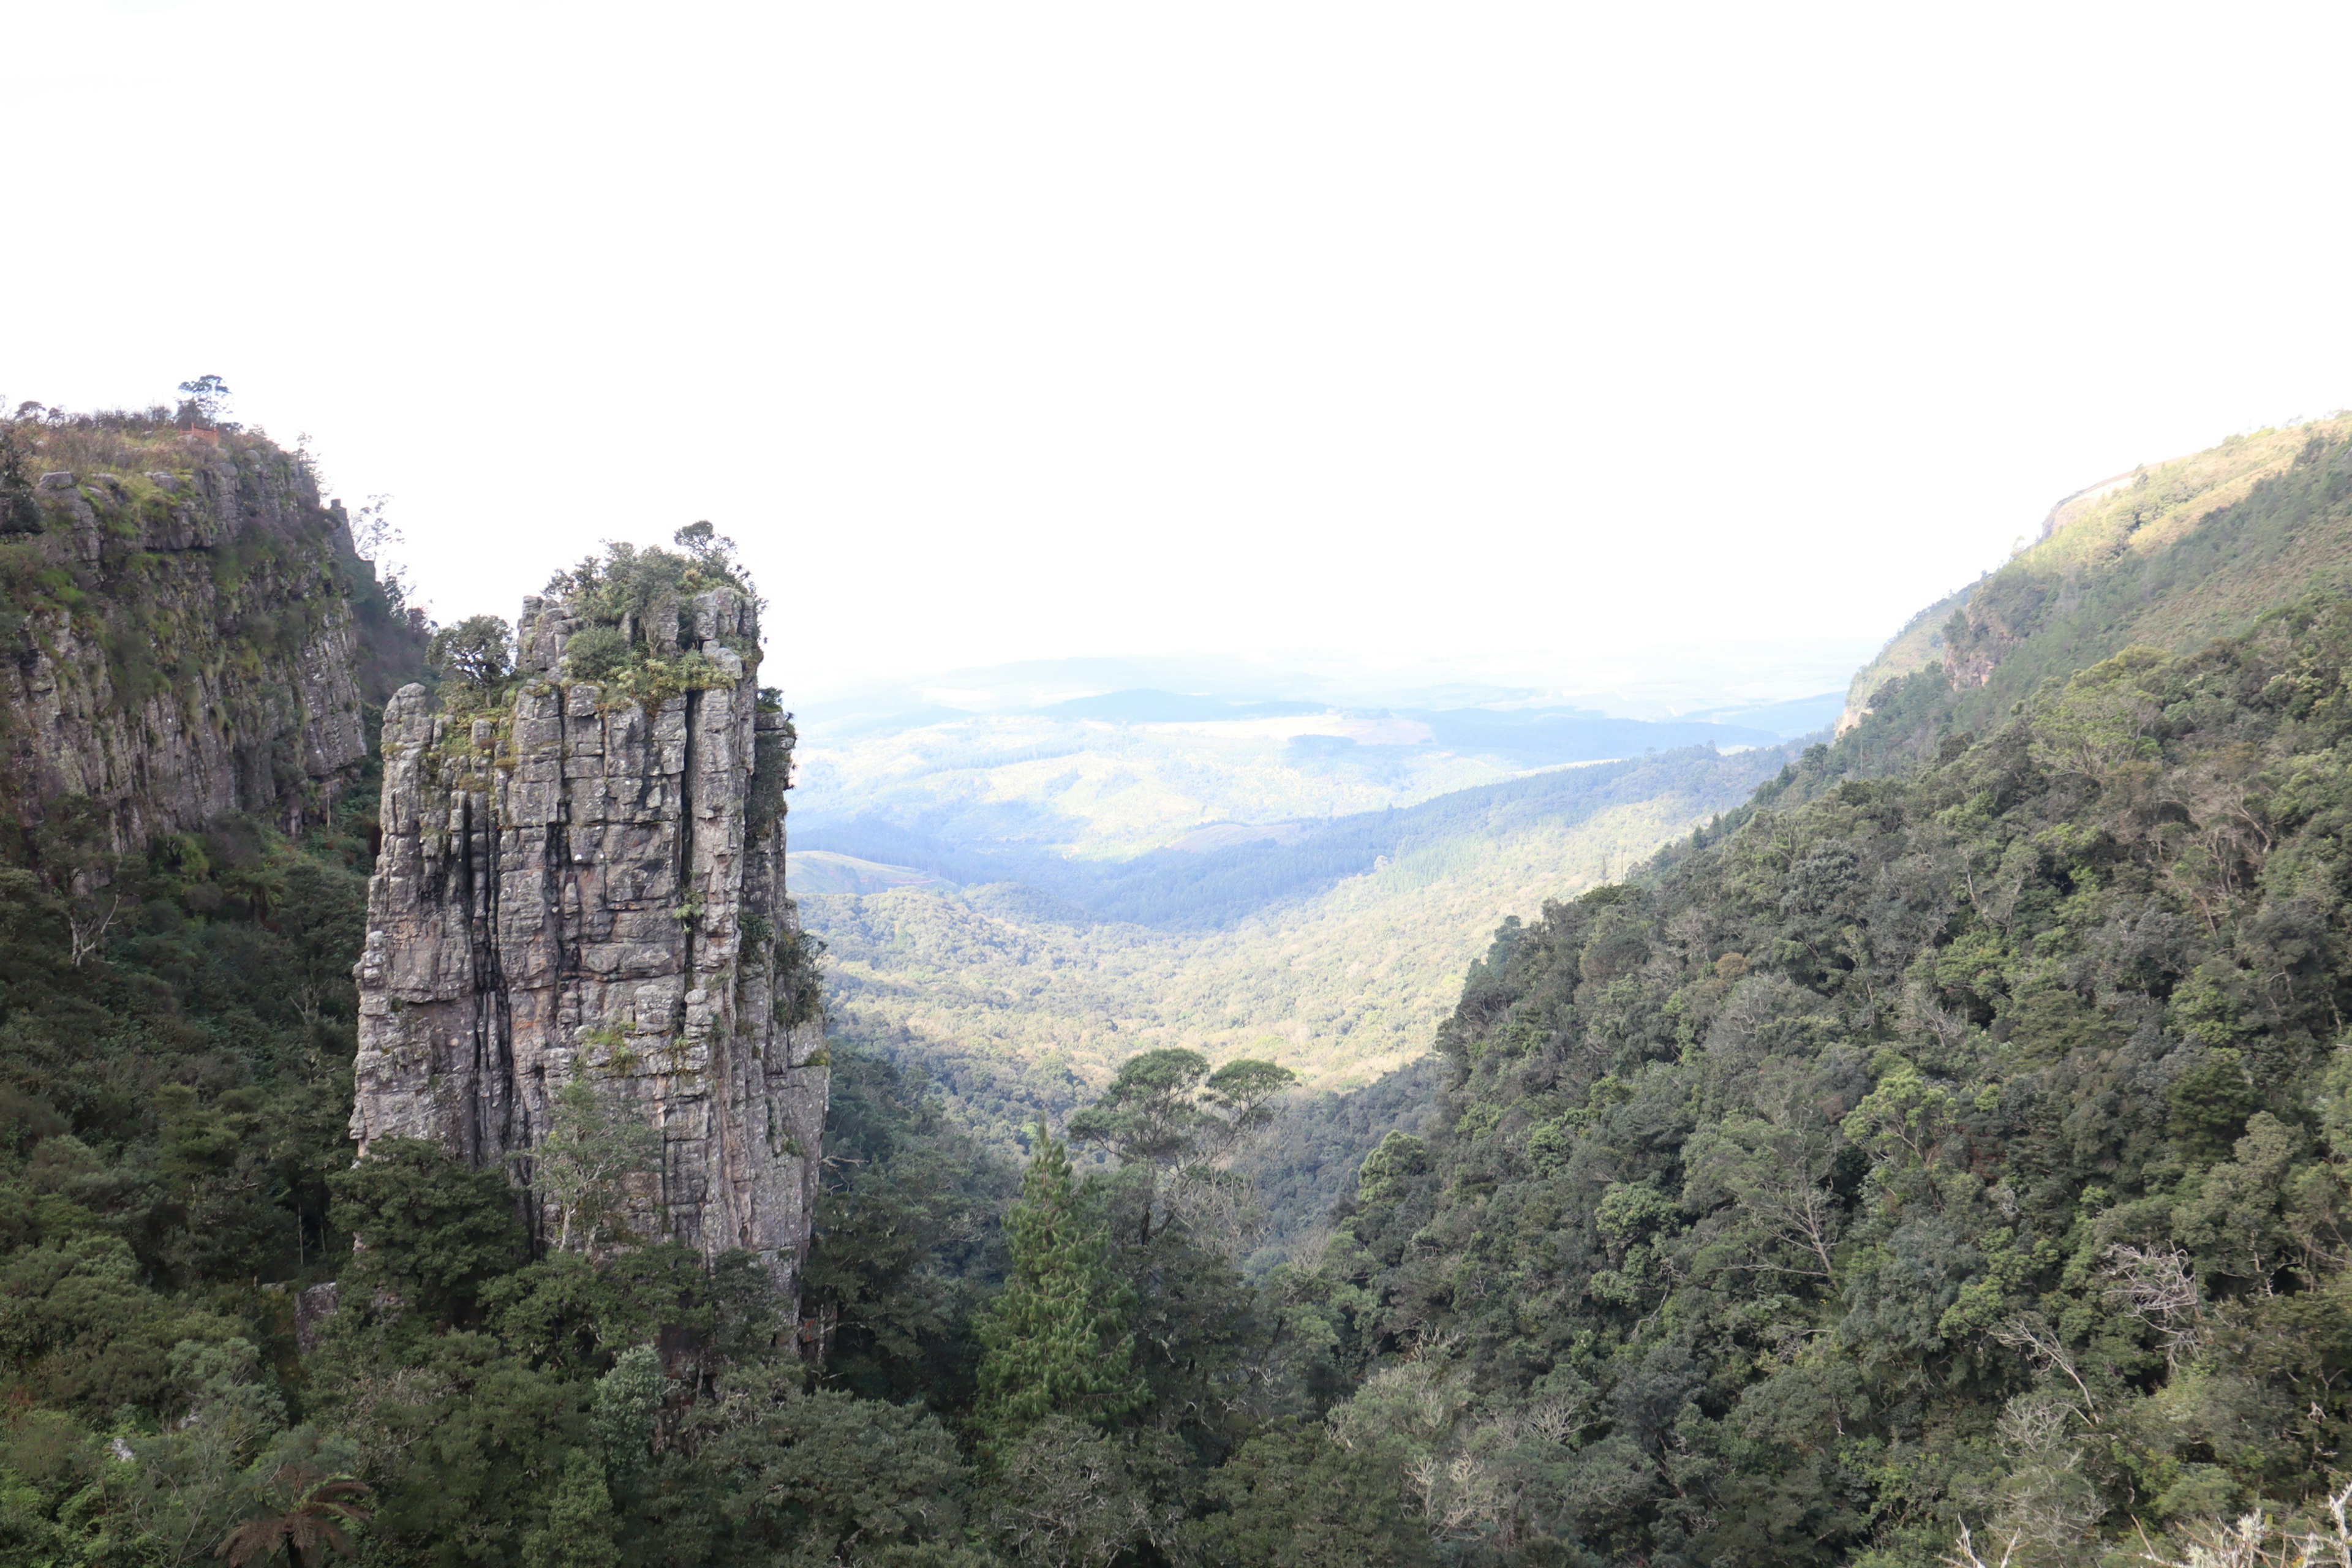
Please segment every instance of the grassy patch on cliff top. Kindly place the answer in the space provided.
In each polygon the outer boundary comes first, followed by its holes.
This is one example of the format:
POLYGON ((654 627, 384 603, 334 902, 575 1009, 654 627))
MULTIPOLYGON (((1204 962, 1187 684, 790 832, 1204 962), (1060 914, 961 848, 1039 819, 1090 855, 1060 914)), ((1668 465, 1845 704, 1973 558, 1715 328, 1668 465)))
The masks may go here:
POLYGON ((2046 537, 1985 578, 1917 617, 1853 680, 1854 710, 1889 680, 1952 658, 1994 666, 1980 688, 1966 678, 1957 703, 1973 723, 2005 710, 2046 679, 2085 667, 2135 643, 2181 653, 2244 630, 2264 611, 2311 592, 2352 589, 2352 416, 2340 416, 2231 437, 2208 451, 2150 466, 2061 505, 2046 537))

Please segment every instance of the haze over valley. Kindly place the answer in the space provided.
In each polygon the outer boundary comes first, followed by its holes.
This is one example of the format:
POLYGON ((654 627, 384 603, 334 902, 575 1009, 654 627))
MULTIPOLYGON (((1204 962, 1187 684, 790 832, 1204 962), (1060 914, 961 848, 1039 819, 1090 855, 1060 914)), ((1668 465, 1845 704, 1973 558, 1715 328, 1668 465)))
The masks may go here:
POLYGON ((2337 305, 2352 216, 2333 181, 2352 16, 2343 5, 1866 7, 1001 4, 325 6, 291 0, 52 0, 11 13, 1 117, 19 162, 0 395, 0 1568, 2352 1568, 2352 316, 2337 305))
MULTIPOLYGON (((1623 718, 1522 689, 1460 681, 1387 692, 1384 705, 1324 700, 1316 676, 1209 661, 1078 660, 951 674, 801 715, 790 879, 810 930, 825 941, 828 1005, 835 1037, 877 1050, 938 1082, 955 1118, 996 1146, 1018 1150, 1039 1115, 1056 1122, 1108 1083, 1122 1060, 1158 1047, 1271 1058, 1299 1075, 1300 1100, 1362 1087, 1422 1058, 1493 924, 1583 890, 1736 805, 1787 761, 1789 742, 1834 724, 1843 691, 1760 702, 1694 702, 1687 717, 1623 718), (1143 676, 1181 688, 1084 687, 1143 676)), ((1336 1182, 1396 1122, 1391 1114, 1317 1156, 1336 1182)), ((1277 1232, 1313 1224, 1336 1193, 1328 1181, 1303 1211, 1278 1214, 1277 1232)))

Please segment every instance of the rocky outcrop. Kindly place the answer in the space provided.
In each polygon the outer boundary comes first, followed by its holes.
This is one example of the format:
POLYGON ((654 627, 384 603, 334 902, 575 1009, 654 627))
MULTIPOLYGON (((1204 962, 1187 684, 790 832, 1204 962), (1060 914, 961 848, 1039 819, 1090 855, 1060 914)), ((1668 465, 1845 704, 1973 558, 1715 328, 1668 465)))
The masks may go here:
POLYGON ((163 834, 197 829, 228 812, 267 813, 295 832, 329 810, 365 757, 350 586, 357 563, 341 510, 322 504, 308 465, 261 438, 241 436, 193 441, 169 429, 106 435, 103 468, 90 463, 91 433, 72 431, 76 468, 43 471, 0 534, 0 811, 22 828, 37 828, 63 798, 83 797, 97 807, 117 853, 135 853, 163 834))
POLYGON ((659 1157, 625 1177, 628 1229, 640 1238, 676 1237, 710 1255, 749 1247, 791 1291, 806 1244, 828 1080, 821 1024, 807 1018, 796 920, 785 894, 782 796, 792 734, 783 714, 763 705, 743 653, 758 657, 754 606, 732 588, 714 588, 654 618, 662 653, 700 654, 698 689, 615 700, 614 685, 563 679, 565 644, 583 623, 563 600, 527 600, 518 630, 519 670, 512 695, 481 712, 440 711, 423 687, 404 687, 384 714, 383 833, 359 976, 362 1006, 353 1131, 362 1151, 386 1138, 434 1139, 481 1167, 506 1163, 525 1187, 541 1245, 552 1245, 561 1226, 555 1201, 533 1185, 533 1155, 557 1123, 557 1095, 579 1074, 620 1112, 659 1130, 659 1157))

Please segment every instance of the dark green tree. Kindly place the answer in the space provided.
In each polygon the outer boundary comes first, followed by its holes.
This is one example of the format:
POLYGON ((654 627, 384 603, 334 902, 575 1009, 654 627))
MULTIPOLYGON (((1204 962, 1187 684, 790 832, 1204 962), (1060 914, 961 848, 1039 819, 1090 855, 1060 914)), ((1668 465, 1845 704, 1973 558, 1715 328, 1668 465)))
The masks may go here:
POLYGON ((482 1286, 522 1264, 525 1239, 514 1192, 502 1172, 472 1170, 436 1143, 409 1140, 383 1140, 357 1165, 331 1178, 335 1224, 356 1236, 361 1245, 352 1273, 358 1285, 388 1289, 410 1309, 436 1322, 471 1322, 477 1319, 482 1286))
POLYGON ((1200 1562, 1239 1568, 1403 1568, 1434 1562, 1425 1528, 1405 1511, 1405 1480, 1390 1456, 1373 1446, 1345 1447, 1332 1441, 1323 1424, 1285 1422, 1252 1439, 1208 1479, 1205 1489, 1214 1507, 1189 1531, 1189 1542, 1200 1562))
POLYGON ((649 1464, 660 1411, 668 1386, 657 1355, 651 1346, 637 1346, 623 1352, 596 1385, 593 1413, 606 1474, 614 1480, 625 1484, 635 1479, 649 1464))
POLYGON ((1145 1396, 1144 1384, 1133 1369, 1134 1342, 1126 1322, 1131 1301, 1110 1270, 1107 1230, 1093 1206, 1084 1201, 1063 1143, 1039 1124, 1036 1148, 1008 1223, 1011 1275, 979 1332, 985 1350, 979 1373, 978 1426, 992 1440, 1013 1437, 1052 1413, 1105 1423, 1134 1410, 1145 1396))
POLYGON ((924 1085, 878 1056, 835 1047, 824 1141, 825 1170, 815 1214, 815 1235, 803 1279, 805 1316, 814 1328, 816 1357, 826 1383, 871 1397, 921 1398, 941 1412, 970 1408, 979 1352, 972 1323, 981 1298, 1003 1271, 1002 1215, 1019 1189, 1019 1169, 948 1123, 924 1085))
POLYGON ((546 1525, 525 1539, 522 1561, 525 1568, 617 1568, 622 1555, 615 1539, 618 1523, 604 1471, 595 1455, 585 1449, 573 1449, 567 1455, 550 1505, 546 1525))
POLYGON ((1139 1212, 1138 1243, 1149 1244, 1161 1209, 1161 1189, 1204 1166, 1226 1160, 1242 1139, 1265 1127, 1273 1119, 1275 1100, 1296 1079, 1292 1072, 1268 1061, 1242 1058, 1213 1072, 1202 1054, 1176 1047, 1146 1051, 1124 1063, 1102 1096, 1070 1118, 1071 1139, 1105 1146, 1127 1166, 1150 1172, 1150 1188, 1139 1212))
POLYGON ((697 1410, 688 1435, 693 1445, 691 1468, 719 1480, 724 1514, 759 1562, 866 1562, 873 1554, 952 1542, 960 1519, 958 1499, 968 1474, 952 1438, 935 1415, 916 1406, 858 1399, 835 1390, 802 1391, 802 1368, 788 1362, 772 1362, 735 1371, 721 1380, 718 1398, 697 1410))
POLYGON ((511 629, 501 617, 478 614, 436 632, 428 647, 427 660, 446 679, 475 692, 494 692, 513 671, 513 641, 511 629))

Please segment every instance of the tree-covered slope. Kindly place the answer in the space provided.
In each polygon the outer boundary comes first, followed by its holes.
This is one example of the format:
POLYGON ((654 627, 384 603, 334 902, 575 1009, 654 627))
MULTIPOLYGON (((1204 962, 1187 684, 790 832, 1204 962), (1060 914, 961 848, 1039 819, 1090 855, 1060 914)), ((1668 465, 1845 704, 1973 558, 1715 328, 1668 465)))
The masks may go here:
POLYGON ((1197 864, 1205 881, 1184 880, 1182 865, 1157 873, 1174 910, 1241 907, 1249 912, 1220 928, 1163 930, 1107 919, 1019 883, 967 889, 906 887, 864 896, 817 895, 801 900, 803 921, 827 942, 828 1009, 834 1037, 924 1065, 966 1125, 1004 1148, 1042 1112, 1059 1118, 1102 1087, 1128 1057, 1160 1045, 1276 1057, 1317 1089, 1361 1083, 1423 1054, 1495 918, 1516 910, 1532 915, 1549 893, 1601 880, 1734 805, 1776 766, 1780 753, 1687 752, 1486 787, 1403 811, 1340 819, 1292 845, 1153 859, 1197 864))
POLYGON ((1817 752, 1811 790, 1782 788, 1638 885, 1601 888, 1501 933, 1439 1037, 1446 1073, 1425 1142, 1395 1136, 1368 1163, 1328 1268, 1375 1295, 1383 1358, 1365 1391, 1450 1390, 1444 1420, 1397 1430, 1432 1482, 1423 1507, 1475 1556, 1665 1563, 1937 1562, 1964 1521, 2033 1563, 2085 1563, 2254 1507, 2309 1515, 2352 1436, 2352 1058, 2343 1042, 2352 987, 2352 603, 2323 597, 2266 617, 2246 637, 2183 657, 2133 650, 2047 689, 1982 741, 1955 734, 1912 776, 1835 782, 1817 752))
POLYGON ((2133 645, 2188 653, 2210 638, 2240 633, 2263 613, 2311 591, 2352 588, 2352 420, 2341 417, 2235 437, 2201 454, 2151 466, 2071 498, 2052 511, 2040 540, 1999 570, 1906 627, 1853 681, 1847 721, 1875 703, 1888 682, 1929 667, 1947 672, 1961 721, 1980 727, 2052 676, 2063 677, 2133 645))

